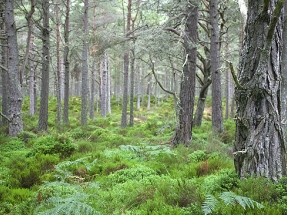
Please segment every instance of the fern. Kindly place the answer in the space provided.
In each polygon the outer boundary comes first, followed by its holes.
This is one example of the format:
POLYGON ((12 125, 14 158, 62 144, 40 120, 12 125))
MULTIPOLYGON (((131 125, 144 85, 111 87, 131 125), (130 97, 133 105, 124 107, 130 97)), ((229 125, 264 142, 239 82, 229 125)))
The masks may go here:
POLYGON ((203 211, 205 215, 209 214, 216 210, 225 205, 229 205, 234 206, 238 204, 239 205, 244 208, 244 211, 247 208, 255 208, 255 205, 257 208, 261 208, 265 207, 261 204, 255 201, 250 198, 243 196, 236 195, 235 193, 231 192, 222 192, 219 197, 220 201, 217 199, 212 195, 207 195, 205 200, 202 205, 202 211, 203 211), (222 202, 224 203, 222 204, 221 202, 222 202))
POLYGON ((36 208, 35 213, 35 214, 42 215, 52 215, 56 214, 63 215, 69 215, 78 214, 93 215, 100 214, 99 212, 85 202, 85 201, 89 196, 89 195, 82 193, 77 192, 76 194, 65 198, 59 196, 55 196, 51 197, 48 199, 42 204, 36 208))

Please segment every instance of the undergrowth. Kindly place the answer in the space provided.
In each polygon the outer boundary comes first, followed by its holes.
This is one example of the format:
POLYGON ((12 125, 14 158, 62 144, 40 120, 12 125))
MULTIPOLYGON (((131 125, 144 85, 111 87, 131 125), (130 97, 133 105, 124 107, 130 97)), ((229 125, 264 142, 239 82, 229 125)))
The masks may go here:
MULTIPOLYGON (((174 112, 173 98, 161 103, 153 98, 157 103, 149 112, 144 106, 134 112, 135 125, 131 127, 120 128, 121 111, 116 100, 112 100, 112 114, 103 119, 97 112, 94 120, 89 120, 87 127, 80 127, 80 98, 74 96, 70 101, 70 118, 68 124, 63 125, 61 132, 57 132, 56 117, 56 99, 49 98, 49 131, 45 133, 37 133, 37 123, 38 115, 28 115, 28 101, 24 102, 24 131, 16 138, 12 138, 0 133, 0 214, 19 214, 23 215, 42 214, 101 214, 106 215, 119 214, 146 215, 144 214, 178 215, 225 214, 287 214, 287 179, 283 178, 276 184, 259 177, 240 180, 234 170, 232 152, 232 143, 234 139, 235 126, 233 121, 229 120, 224 122, 225 129, 224 133, 217 135, 212 135, 209 109, 206 110, 202 126, 193 128, 193 139, 189 148, 183 145, 173 148, 170 142, 176 124, 174 112)), ((210 109, 210 98, 207 103, 210 109)))

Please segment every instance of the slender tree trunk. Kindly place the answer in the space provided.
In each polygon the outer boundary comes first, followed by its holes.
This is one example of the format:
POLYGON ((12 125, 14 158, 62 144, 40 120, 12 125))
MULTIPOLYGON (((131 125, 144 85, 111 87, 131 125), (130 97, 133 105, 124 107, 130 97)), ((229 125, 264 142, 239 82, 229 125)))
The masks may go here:
POLYGON ((29 113, 32 115, 36 114, 35 113, 35 72, 34 57, 34 35, 31 35, 30 46, 30 53, 29 51, 30 59, 30 69, 29 86, 29 93, 30 97, 29 101, 30 101, 29 109, 29 113))
MULTIPOLYGON (((227 120, 229 117, 229 113, 230 97, 230 74, 229 67, 230 66, 226 65, 225 78, 225 98, 226 102, 225 107, 225 119, 227 120)), ((226 47, 225 60, 228 60, 229 56, 229 44, 226 44, 226 47)), ((226 34, 226 41, 228 41, 228 34, 226 34)))
POLYGON ((42 52, 43 53, 42 60, 42 79, 40 105, 40 109, 38 125, 38 130, 41 131, 47 131, 48 127, 48 107, 49 85, 49 78, 50 50, 50 34, 49 17, 50 19, 49 10, 49 0, 43 0, 42 4, 43 12, 43 17, 42 38, 43 45, 42 52))
POLYGON ((134 101, 133 103, 134 99, 134 76, 135 70, 134 72, 135 62, 135 52, 134 47, 131 51, 131 55, 130 68, 131 72, 130 70, 130 113, 129 126, 133 126, 134 124, 134 101))
POLYGON ((281 80, 280 67, 283 22, 282 21, 281 10, 284 0, 272 0, 268 1, 260 0, 256 1, 248 0, 248 6, 247 23, 245 35, 245 40, 240 59, 238 82, 235 92, 237 108, 236 123, 236 131, 234 147, 234 161, 236 171, 240 177, 256 176, 263 176, 276 181, 286 174, 285 147, 285 143, 280 114, 281 110, 280 89, 281 80))
POLYGON ((212 85, 212 128, 213 132, 217 133, 221 133, 223 130, 222 104, 221 91, 221 82, 220 59, 220 48, 218 23, 217 0, 209 0, 210 8, 209 8, 211 28, 211 38, 210 53, 211 63, 212 85))
POLYGON ((56 85, 57 101, 57 124, 59 132, 61 130, 62 112, 62 103, 61 90, 61 69, 60 50, 60 26, 59 7, 58 3, 59 4, 58 0, 57 1, 55 6, 56 16, 56 47, 57 65, 56 85))
POLYGON ((137 87, 136 85, 137 93, 137 110, 139 110, 141 105, 141 72, 140 67, 139 67, 136 74, 137 74, 137 87))
POLYGON ((178 117, 178 121, 175 130, 172 142, 176 146, 181 143, 185 145, 190 145, 192 138, 192 131, 193 111, 194 107, 195 87, 196 68, 197 48, 197 34, 198 12, 198 8, 195 4, 195 2, 189 1, 187 8, 187 13, 188 15, 185 23, 184 38, 184 60, 183 73, 181 79, 180 91, 179 98, 178 117))
POLYGON ((152 76, 150 73, 148 76, 148 82, 147 91, 148 99, 147 106, 147 110, 150 110, 151 104, 150 105, 151 101, 151 94, 152 86, 151 88, 152 83, 151 82, 152 76))
POLYGON ((9 73, 8 77, 9 93, 9 108, 8 112, 9 120, 9 136, 15 136, 23 130, 22 113, 22 92, 20 84, 19 75, 19 65, 17 40, 17 36, 15 23, 14 16, 14 0, 6 0, 5 24, 6 25, 7 37, 8 50, 9 56, 8 67, 9 73))
POLYGON ((95 100, 95 82, 96 66, 96 59, 95 61, 94 59, 92 68, 91 73, 91 92, 90 97, 91 95, 90 102, 90 110, 89 115, 91 120, 94 120, 94 116, 95 100))
POLYGON ((100 103, 101 109, 101 115, 102 117, 106 117, 107 111, 107 72, 108 74, 107 67, 107 60, 106 51, 103 56, 102 65, 101 83, 101 105, 100 103))
POLYGON ((68 113, 69 107, 69 93, 70 71, 69 52, 69 27, 70 23, 69 19, 70 15, 70 0, 67 0, 66 3, 66 12, 64 32, 64 40, 65 44, 64 51, 64 65, 65 69, 64 86, 64 112, 63 121, 64 123, 68 123, 69 121, 69 111, 68 113))
POLYGON ((111 114, 111 78, 109 66, 109 59, 107 54, 107 105, 106 103, 107 109, 107 113, 110 114, 111 114))
POLYGON ((86 0, 84 2, 84 39, 83 44, 82 63, 82 85, 81 96, 82 100, 81 111, 81 122, 82 126, 87 126, 87 106, 88 86, 88 43, 87 39, 88 31, 88 14, 89 2, 90 1, 86 0))

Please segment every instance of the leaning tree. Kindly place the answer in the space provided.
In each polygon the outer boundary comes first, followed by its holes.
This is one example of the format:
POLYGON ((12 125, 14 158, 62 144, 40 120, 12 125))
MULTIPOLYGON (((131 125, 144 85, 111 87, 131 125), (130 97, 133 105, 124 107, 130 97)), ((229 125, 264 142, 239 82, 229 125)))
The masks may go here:
POLYGON ((235 97, 237 105, 236 126, 236 133, 234 147, 234 159, 236 171, 240 177, 255 176, 257 175, 266 177, 276 181, 286 173, 285 160, 285 152, 283 132, 280 111, 280 106, 281 102, 280 97, 280 86, 281 82, 280 65, 283 25, 282 18, 282 9, 284 0, 256 0, 249 0, 248 5, 247 24, 245 32, 245 38, 240 59, 238 78, 236 82, 235 97))

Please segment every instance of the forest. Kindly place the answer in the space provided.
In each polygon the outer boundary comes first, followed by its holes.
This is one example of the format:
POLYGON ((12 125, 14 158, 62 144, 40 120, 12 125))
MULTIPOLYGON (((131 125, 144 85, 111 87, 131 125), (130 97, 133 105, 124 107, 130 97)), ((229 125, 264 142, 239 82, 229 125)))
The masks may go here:
POLYGON ((203 215, 256 214, 277 215, 287 214, 286 135, 287 123, 287 0, 116 0, 1 0, 0 6, 0 215, 76 215, 112 214, 149 215, 203 215))

